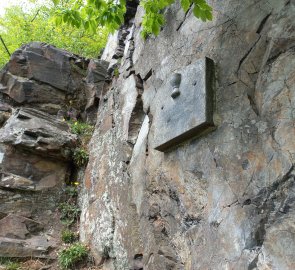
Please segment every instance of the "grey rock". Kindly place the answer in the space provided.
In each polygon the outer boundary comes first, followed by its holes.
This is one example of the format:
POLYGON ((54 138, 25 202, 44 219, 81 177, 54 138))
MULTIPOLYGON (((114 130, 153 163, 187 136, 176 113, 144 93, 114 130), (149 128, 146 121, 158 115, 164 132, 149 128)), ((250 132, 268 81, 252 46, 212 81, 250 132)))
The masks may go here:
POLYGON ((48 240, 46 237, 34 237, 28 240, 12 239, 10 238, 0 237, 0 256, 3 257, 24 257, 22 258, 31 257, 54 259, 56 257, 48 255, 48 253, 52 248, 56 247, 56 243, 48 240))
POLYGON ((48 157, 53 157, 61 159, 71 159, 71 148, 75 145, 76 137, 69 132, 69 128, 67 124, 43 112, 38 111, 34 109, 28 109, 17 110, 7 122, 0 135, 0 141, 3 143, 12 145, 16 147, 29 149, 28 150, 37 152, 42 155, 46 155, 48 157))
POLYGON ((60 245, 60 232, 63 226, 59 220, 58 204, 61 200, 65 183, 69 178, 72 156, 72 151, 77 145, 77 136, 72 134, 65 119, 77 120, 81 116, 95 122, 98 102, 103 90, 106 73, 107 63, 103 61, 92 61, 87 69, 89 61, 85 59, 50 45, 38 42, 33 42, 24 46, 13 54, 9 62, 0 72, 0 198, 0 255, 5 257, 42 258, 56 259, 56 250, 60 245))
MULTIPOLYGON (((201 269, 253 269, 262 270, 271 269, 294 270, 294 234, 292 224, 294 217, 294 99, 294 36, 294 1, 248 1, 211 2, 214 13, 214 20, 206 23, 195 19, 191 9, 185 15, 178 0, 164 12, 167 24, 157 37, 150 36, 145 42, 140 36, 143 8, 139 6, 134 23, 134 53, 128 56, 128 36, 125 40, 125 56, 132 60, 132 69, 123 57, 119 77, 114 79, 98 114, 97 128, 91 143, 92 147, 81 196, 82 213, 80 231, 81 239, 90 246, 97 261, 101 262, 102 251, 107 247, 109 257, 101 267, 123 270, 141 268, 149 270, 170 269, 196 270, 201 269), (167 103, 166 97, 162 95, 172 73, 178 72, 206 56, 214 60, 216 68, 216 96, 213 115, 215 130, 197 138, 188 138, 180 144, 163 153, 154 149, 155 139, 165 133, 166 127, 159 122, 158 105, 167 103), (144 113, 148 114, 140 125, 139 132, 128 143, 130 117, 140 94, 144 113), (133 80, 136 75, 143 79, 143 93, 137 90, 137 98, 133 80)), ((179 112, 185 122, 187 118, 184 104, 179 112)))
MULTIPOLYGON (((75 79, 76 74, 79 70, 81 65, 78 60, 78 57, 63 50, 55 48, 55 47, 44 43, 34 42, 24 46, 13 54, 11 59, 7 65, 8 71, 17 76, 24 77, 45 83, 63 91, 72 92, 79 86, 79 83, 74 83, 71 81, 75 79)), ((85 70, 87 66, 86 62, 84 68, 85 70)))
POLYGON ((0 237, 12 238, 17 239, 26 239, 31 234, 35 234, 41 231, 44 227, 44 225, 35 221, 31 219, 20 216, 9 214, 9 215, 5 217, 0 220, 0 237))
POLYGON ((101 60, 90 60, 90 64, 89 62, 87 73, 86 80, 87 83, 95 83, 104 82, 107 75, 108 62, 101 60))

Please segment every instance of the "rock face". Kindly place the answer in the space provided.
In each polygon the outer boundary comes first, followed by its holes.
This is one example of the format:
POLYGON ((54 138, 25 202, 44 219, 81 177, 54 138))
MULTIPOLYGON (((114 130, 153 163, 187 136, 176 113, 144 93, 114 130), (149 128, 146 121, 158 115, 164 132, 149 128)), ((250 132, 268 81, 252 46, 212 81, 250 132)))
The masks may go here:
POLYGON ((68 125, 64 120, 80 117, 84 119, 96 119, 97 100, 103 88, 103 83, 106 76, 106 63, 98 60, 95 65, 88 66, 89 61, 47 44, 34 42, 24 46, 13 54, 9 63, 0 72, 0 217, 0 257, 22 257, 55 258, 57 253, 53 250, 60 245, 59 241, 61 226, 57 209, 64 189, 65 183, 70 177, 71 169, 72 150, 76 147, 77 140, 76 135, 71 134, 68 125))
POLYGON ((294 169, 295 147, 294 141, 295 75, 295 45, 294 2, 285 0, 255 1, 230 1, 208 1, 213 8, 214 20, 206 23, 196 20, 190 11, 185 15, 178 2, 165 12, 167 23, 157 38, 150 37, 144 42, 140 36, 140 25, 143 12, 139 7, 134 20, 124 28, 124 35, 114 35, 121 41, 111 42, 104 55, 112 65, 116 64, 119 50, 122 56, 122 43, 125 47, 119 68, 120 76, 114 79, 108 91, 101 96, 97 125, 91 144, 90 160, 85 175, 83 192, 80 199, 82 207, 81 224, 81 239, 90 246, 97 262, 105 269, 143 269, 147 270, 172 269, 196 270, 201 269, 260 269, 290 270, 295 268, 295 229, 295 198, 294 169), (164 153, 155 150, 154 146, 161 128, 156 117, 159 101, 163 102, 162 90, 172 73, 208 56, 214 61, 216 70, 215 104, 214 119, 215 130, 200 137, 187 140, 180 145, 164 153))

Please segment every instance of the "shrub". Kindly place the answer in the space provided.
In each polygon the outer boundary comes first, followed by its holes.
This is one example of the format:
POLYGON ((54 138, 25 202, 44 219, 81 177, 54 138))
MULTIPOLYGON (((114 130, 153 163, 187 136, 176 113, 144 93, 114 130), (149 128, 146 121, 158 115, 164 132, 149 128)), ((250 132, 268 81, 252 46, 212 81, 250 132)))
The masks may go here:
POLYGON ((79 262, 80 262, 87 258, 88 254, 88 250, 87 247, 82 244, 77 242, 73 244, 67 248, 63 250, 59 253, 58 260, 60 265, 63 269, 67 269, 71 267, 72 267, 79 262))
POLYGON ((66 203, 62 203, 59 205, 59 209, 61 212, 61 221, 68 226, 72 224, 77 220, 79 215, 80 215, 81 210, 80 209, 77 205, 75 205, 65 202, 66 203))
POLYGON ((70 181, 69 180, 69 184, 72 184, 72 186, 66 186, 65 191, 66 194, 70 197, 74 198, 78 196, 78 192, 77 185, 79 184, 78 182, 70 181))
POLYGON ((79 147, 75 149, 73 155, 73 160, 76 166, 81 167, 87 164, 89 158, 89 154, 88 153, 85 149, 81 148, 79 148, 79 147))
POLYGON ((21 269, 20 266, 21 265, 17 262, 8 262, 10 263, 6 264, 6 268, 4 269, 9 270, 17 270, 21 269))
POLYGON ((0 257, 0 265, 1 265, 5 266, 5 270, 17 270, 21 269, 20 263, 18 262, 12 261, 12 259, 10 258, 6 258, 2 257, 1 259, 0 257))
POLYGON ((63 242, 66 243, 72 243, 77 239, 77 235, 73 232, 71 230, 65 229, 67 230, 62 231, 61 237, 63 242))
POLYGON ((71 132, 77 135, 83 135, 81 136, 90 135, 92 134, 94 130, 94 126, 90 125, 87 123, 82 122, 78 121, 77 121, 70 123, 71 131, 71 132))

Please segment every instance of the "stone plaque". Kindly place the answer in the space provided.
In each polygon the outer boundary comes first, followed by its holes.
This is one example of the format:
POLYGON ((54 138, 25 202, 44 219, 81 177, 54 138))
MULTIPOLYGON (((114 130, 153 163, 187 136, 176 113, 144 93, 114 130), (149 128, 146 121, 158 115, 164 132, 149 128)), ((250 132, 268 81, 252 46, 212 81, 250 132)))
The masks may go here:
POLYGON ((155 128, 154 145, 155 149, 164 152, 170 148, 179 144, 186 140, 200 135, 214 127, 213 120, 214 92, 213 94, 214 84, 214 64, 212 60, 208 58, 203 58, 170 75, 164 85, 158 90, 160 102, 157 105, 154 121, 155 128))

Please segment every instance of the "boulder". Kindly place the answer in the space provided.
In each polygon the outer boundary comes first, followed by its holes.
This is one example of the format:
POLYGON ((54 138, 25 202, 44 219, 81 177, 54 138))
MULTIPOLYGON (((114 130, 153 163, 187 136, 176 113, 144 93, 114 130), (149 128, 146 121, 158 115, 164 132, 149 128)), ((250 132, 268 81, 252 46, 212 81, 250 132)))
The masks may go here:
POLYGON ((22 148, 49 157, 61 159, 71 159, 71 150, 74 146, 77 139, 75 135, 71 134, 69 130, 69 126, 64 122, 46 113, 33 109, 25 108, 27 109, 18 109, 9 119, 3 128, 0 133, 0 142, 14 146, 18 148, 22 148))

